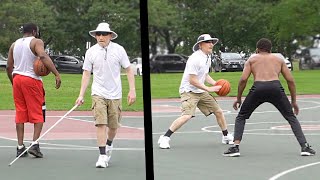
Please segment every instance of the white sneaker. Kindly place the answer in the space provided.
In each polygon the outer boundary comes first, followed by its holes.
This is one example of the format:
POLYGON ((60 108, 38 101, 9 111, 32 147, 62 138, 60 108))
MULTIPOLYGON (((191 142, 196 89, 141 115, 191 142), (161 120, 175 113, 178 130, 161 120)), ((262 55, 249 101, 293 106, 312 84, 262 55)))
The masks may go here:
POLYGON ((107 162, 109 162, 110 161, 113 148, 113 144, 110 146, 106 145, 106 154, 108 158, 107 162))
POLYGON ((225 144, 234 144, 233 139, 234 141, 234 138, 232 134, 228 133, 227 136, 222 136, 222 143, 225 144))
POLYGON ((158 143, 160 148, 163 149, 170 149, 170 144, 169 143, 170 139, 171 138, 163 135, 162 134, 159 138, 158 143))
POLYGON ((96 168, 106 168, 108 165, 108 159, 109 159, 107 155, 99 155, 98 161, 96 163, 96 168))

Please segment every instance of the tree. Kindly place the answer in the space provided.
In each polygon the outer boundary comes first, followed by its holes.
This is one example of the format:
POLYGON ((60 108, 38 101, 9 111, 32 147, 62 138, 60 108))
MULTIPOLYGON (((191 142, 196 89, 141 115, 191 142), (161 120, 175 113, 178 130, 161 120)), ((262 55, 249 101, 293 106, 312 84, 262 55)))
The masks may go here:
MULTIPOLYGON (((310 37, 314 36, 319 33, 320 20, 319 16, 320 8, 320 2, 313 0, 283 0, 272 9, 271 8, 272 15, 272 20, 270 23, 271 28, 269 29, 274 36, 277 51, 284 53, 286 55, 291 59, 291 55, 295 52, 299 44, 301 45, 304 41, 310 37), (299 41, 294 43, 293 42, 294 40, 299 41)), ((311 47, 311 40, 309 45, 311 47)))
POLYGON ((22 36, 22 35, 19 29, 24 24, 28 22, 32 22, 37 24, 41 28, 42 36, 44 40, 48 39, 50 35, 47 30, 51 26, 55 24, 55 19, 54 21, 53 15, 47 6, 40 0, 10 1, 12 0, 1 0, 0 13, 0 54, 7 54, 9 48, 13 42, 17 39, 22 36))

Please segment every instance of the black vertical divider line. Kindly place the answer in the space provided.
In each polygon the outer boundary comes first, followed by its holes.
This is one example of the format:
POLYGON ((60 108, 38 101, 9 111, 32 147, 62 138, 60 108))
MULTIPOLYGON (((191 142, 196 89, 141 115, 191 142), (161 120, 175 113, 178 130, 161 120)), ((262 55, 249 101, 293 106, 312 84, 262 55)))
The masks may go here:
POLYGON ((146 180, 154 180, 154 175, 153 152, 153 148, 152 121, 151 98, 150 74, 149 57, 149 43, 148 20, 148 5, 147 0, 140 0, 140 19, 141 41, 141 46, 142 62, 143 76, 142 74, 143 94, 144 119, 144 129, 145 151, 145 162, 146 180))

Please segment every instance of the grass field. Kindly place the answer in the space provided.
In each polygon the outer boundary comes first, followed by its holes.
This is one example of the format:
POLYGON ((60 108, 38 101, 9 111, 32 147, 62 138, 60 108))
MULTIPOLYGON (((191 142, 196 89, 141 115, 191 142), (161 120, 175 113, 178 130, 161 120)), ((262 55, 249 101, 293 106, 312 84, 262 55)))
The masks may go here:
MULTIPOLYGON (((54 76, 51 74, 43 78, 44 85, 46 92, 46 102, 48 110, 68 110, 73 107, 79 93, 81 81, 81 74, 61 74, 62 82, 61 88, 57 90, 53 87, 55 86, 54 76)), ((178 90, 182 76, 182 73, 167 73, 163 74, 151 74, 151 93, 153 99, 164 98, 178 98, 179 96, 178 90)), ((296 82, 297 94, 320 94, 320 70, 312 70, 300 71, 296 69, 297 65, 294 65, 295 69, 292 73, 296 82)), ((14 109, 14 105, 12 95, 12 88, 4 70, 0 70, 0 110, 10 109, 14 109)), ((126 76, 122 76, 123 92, 123 111, 139 111, 143 110, 142 83, 142 76, 136 76, 136 86, 137 100, 135 104, 127 107, 126 98, 128 91, 128 85, 126 76)), ((230 81, 232 89, 228 96, 236 96, 238 81, 241 75, 241 72, 225 72, 221 73, 212 73, 210 74, 213 79, 226 79, 230 81)), ((85 100, 85 104, 78 109, 80 110, 90 110, 91 102, 90 94, 91 90, 90 85, 86 93, 85 100)), ((253 82, 252 76, 249 81, 243 95, 246 95, 253 82)), ((289 94, 287 86, 282 76, 280 79, 288 95, 289 94)))

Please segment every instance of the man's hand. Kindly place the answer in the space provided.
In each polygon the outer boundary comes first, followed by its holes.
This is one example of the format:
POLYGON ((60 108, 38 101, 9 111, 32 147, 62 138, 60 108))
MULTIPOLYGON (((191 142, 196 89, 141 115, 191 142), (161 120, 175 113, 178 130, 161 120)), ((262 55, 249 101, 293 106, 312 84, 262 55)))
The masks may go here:
POLYGON ((59 89, 61 84, 61 80, 60 75, 56 76, 55 75, 56 84, 55 88, 58 89, 59 89))
POLYGON ((127 98, 127 102, 129 106, 133 104, 136 100, 136 94, 135 89, 133 89, 129 91, 127 98))
POLYGON ((219 86, 212 86, 207 88, 207 91, 210 92, 218 92, 221 88, 223 86, 217 85, 219 86))
POLYGON ((238 99, 233 103, 233 108, 236 110, 238 110, 238 107, 239 109, 242 103, 242 100, 240 99, 239 101, 238 99))
POLYGON ((294 111, 294 114, 297 115, 299 114, 299 108, 296 102, 295 103, 291 103, 292 106, 294 111))
POLYGON ((81 96, 79 96, 76 101, 76 104, 80 106, 84 103, 84 98, 81 96))

